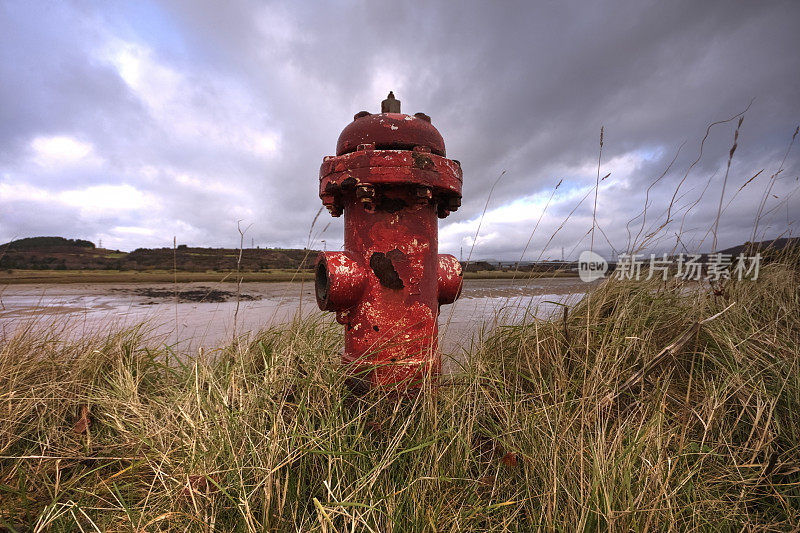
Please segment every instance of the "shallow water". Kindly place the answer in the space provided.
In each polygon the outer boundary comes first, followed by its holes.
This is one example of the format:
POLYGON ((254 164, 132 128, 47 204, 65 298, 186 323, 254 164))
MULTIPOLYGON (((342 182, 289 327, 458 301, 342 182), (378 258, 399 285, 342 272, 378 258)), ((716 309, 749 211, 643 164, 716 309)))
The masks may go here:
MULTIPOLYGON (((0 288, 0 339, 22 328, 46 328, 55 324, 65 334, 78 336, 109 331, 109 327, 120 328, 145 322, 151 342, 173 344, 180 353, 192 353, 201 347, 212 348, 231 340, 237 335, 247 335, 269 326, 287 322, 300 315, 320 314, 314 299, 312 282, 242 283, 241 293, 247 300, 237 303, 235 297, 226 301, 175 301, 173 284, 68 284, 10 285, 0 288)), ((561 305, 574 305, 590 286, 574 278, 548 278, 531 280, 465 280, 461 297, 455 304, 442 307, 440 318, 440 336, 444 352, 455 353, 465 347, 483 331, 490 330, 499 323, 510 324, 534 317, 548 318, 561 309, 561 305)), ((219 296, 209 291, 221 290, 236 294, 234 283, 185 283, 178 286, 179 292, 190 291, 219 296)))

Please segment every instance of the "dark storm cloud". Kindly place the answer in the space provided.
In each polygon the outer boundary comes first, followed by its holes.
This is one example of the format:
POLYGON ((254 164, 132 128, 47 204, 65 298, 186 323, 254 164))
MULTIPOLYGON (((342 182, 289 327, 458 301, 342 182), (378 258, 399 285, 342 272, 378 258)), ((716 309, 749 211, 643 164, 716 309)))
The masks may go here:
MULTIPOLYGON (((444 135, 450 156, 461 160, 465 171, 464 206, 442 224, 442 251, 469 249, 493 181, 505 170, 493 193, 473 256, 518 258, 555 184, 564 179, 531 242, 526 258, 537 257, 555 232, 544 258, 589 245, 601 124, 605 133, 600 175, 611 173, 599 189, 597 217, 604 234, 594 232, 595 247, 607 253, 625 248, 643 225, 641 217, 625 225, 643 210, 646 190, 678 155, 671 169, 651 190, 643 235, 660 226, 673 193, 697 155, 708 124, 734 116, 748 106, 728 179, 725 202, 736 196, 721 218, 719 244, 731 246, 749 238, 760 199, 782 159, 800 115, 800 41, 793 25, 800 12, 795 2, 711 2, 459 3, 420 7, 394 3, 294 4, 166 2, 153 4, 33 8, 24 3, 3 6, 0 148, 0 238, 57 232, 126 247, 168 244, 173 234, 192 244, 222 246, 237 243, 236 220, 252 225, 247 235, 262 245, 303 246, 319 204, 315 181, 322 156, 332 153, 339 132, 361 108, 375 111, 388 89, 394 89, 407 112, 425 111, 444 135), (104 198, 124 202, 132 186, 140 196, 127 210, 82 209, 70 203, 81 190, 101 204, 104 198), (85 158, 64 164, 52 139, 60 134, 92 147, 85 158), (37 201, 59 204, 36 222, 25 215, 37 201), (763 174, 738 193, 738 188, 763 167, 763 174), (57 154, 43 163, 42 147, 57 154)), ((674 247, 685 209, 706 193, 683 221, 686 245, 711 247, 706 233, 715 218, 736 120, 712 128, 702 156, 681 185, 670 224, 651 238, 651 247, 674 247)), ((800 212, 797 194, 798 156, 792 151, 773 189, 768 209, 779 205, 760 226, 771 237, 791 229, 800 212)), ((341 221, 323 215, 314 232, 332 248, 341 243, 341 221)))

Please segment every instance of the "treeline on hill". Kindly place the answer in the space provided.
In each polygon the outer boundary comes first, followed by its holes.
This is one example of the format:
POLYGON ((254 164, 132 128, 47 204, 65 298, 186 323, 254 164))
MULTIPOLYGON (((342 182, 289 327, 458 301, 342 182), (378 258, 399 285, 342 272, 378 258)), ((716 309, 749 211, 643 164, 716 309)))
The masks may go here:
MULTIPOLYGON (((196 248, 180 245, 174 250, 170 248, 158 248, 154 249, 140 248, 129 253, 95 247, 93 243, 78 239, 68 239, 60 237, 35 237, 13 241, 0 246, 0 269, 71 270, 173 270, 198 272, 213 271, 228 271, 236 269, 239 258, 239 250, 228 248, 196 248)), ((242 271, 258 271, 272 269, 312 268, 318 251, 298 249, 247 248, 242 251, 240 267, 242 271)))
MULTIPOLYGON (((218 271, 228 271, 236 269, 240 250, 233 248, 209 248, 189 247, 183 244, 174 248, 139 248, 129 253, 101 248, 86 240, 57 237, 34 237, 16 240, 0 245, 0 269, 45 270, 173 270, 195 272, 218 271)), ((264 248, 247 248, 242 251, 240 267, 242 271, 255 272, 274 269, 312 269, 319 250, 264 248)), ((783 262, 793 259, 796 264, 800 264, 800 238, 794 237, 753 243, 749 242, 720 252, 734 256, 740 253, 748 255, 760 253, 764 263, 770 262, 775 255, 781 255, 783 262), (787 249, 792 249, 795 253, 787 253, 787 249)), ((547 261, 518 263, 479 260, 461 263, 466 272, 509 270, 546 272, 561 270, 573 270, 578 267, 576 262, 547 261)))
POLYGON ((66 247, 73 248, 95 248, 95 244, 89 241, 80 239, 68 239, 61 237, 33 237, 14 240, 0 246, 1 250, 30 250, 52 248, 62 248, 66 247))

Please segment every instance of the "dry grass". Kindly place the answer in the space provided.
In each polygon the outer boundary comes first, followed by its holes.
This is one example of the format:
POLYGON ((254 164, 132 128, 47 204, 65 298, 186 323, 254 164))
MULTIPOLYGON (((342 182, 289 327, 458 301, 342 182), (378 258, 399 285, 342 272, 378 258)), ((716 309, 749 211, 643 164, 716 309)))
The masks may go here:
MULTIPOLYGON (((607 281, 556 321, 534 320, 496 328, 465 353, 454 354, 456 371, 411 397, 399 398, 380 390, 356 397, 345 388, 339 357, 342 329, 329 318, 320 317, 261 332, 252 343, 239 342, 189 359, 149 340, 144 327, 71 341, 56 327, 48 334, 33 329, 0 341, 0 528, 12 531, 550 531, 796 531, 800 520, 800 329, 800 272, 797 257, 779 252, 757 280, 703 286, 678 283, 607 281)), ((640 251, 667 235, 680 214, 677 247, 686 217, 702 197, 677 206, 678 192, 701 157, 711 127, 741 118, 743 114, 709 125, 699 151, 662 213, 648 213, 648 201, 633 220, 627 250, 640 251)), ((73 273, 36 271, 37 280, 24 273, 0 274, 0 282, 25 281, 173 281, 174 271, 140 273, 73 273)), ((547 241, 542 254, 587 197, 595 195, 590 234, 600 228, 596 212, 601 161, 598 156, 598 178, 547 241)), ((194 274, 190 280, 218 281, 221 273, 194 274)), ((722 192, 712 233, 728 205, 722 192)), ((266 281, 270 274, 242 273, 243 280, 266 281)), ((509 271, 492 277, 525 277, 509 271)), ((783 163, 766 188, 767 197, 783 163)))
POLYGON ((342 335, 337 324, 320 318, 262 332, 253 344, 229 346, 172 368, 163 363, 169 348, 148 348, 143 329, 65 343, 59 334, 7 338, 0 346, 0 526, 17 531, 265 531, 405 531, 790 530, 800 523, 800 293, 800 275, 795 267, 775 263, 763 268, 759 281, 731 282, 717 292, 664 283, 608 281, 570 311, 566 320, 529 322, 501 327, 460 358, 466 362, 460 370, 418 396, 398 400, 377 391, 359 398, 346 391, 337 357, 342 335))

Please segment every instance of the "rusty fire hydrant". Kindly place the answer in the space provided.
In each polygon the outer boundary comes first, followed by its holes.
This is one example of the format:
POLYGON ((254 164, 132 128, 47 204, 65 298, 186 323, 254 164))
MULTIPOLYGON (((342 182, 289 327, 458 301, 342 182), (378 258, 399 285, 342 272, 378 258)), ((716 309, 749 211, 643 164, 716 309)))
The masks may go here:
POLYGON ((461 205, 462 173, 458 160, 446 159, 444 140, 427 115, 419 113, 412 116, 400 113, 400 101, 390 92, 379 115, 361 111, 339 136, 335 156, 325 156, 320 171, 320 198, 333 217, 344 215, 344 252, 320 252, 316 263, 315 286, 317 303, 321 309, 336 312, 336 320, 346 327, 343 362, 347 367, 351 385, 361 389, 378 386, 405 388, 418 386, 425 375, 439 375, 441 368, 441 356, 437 349, 438 317, 440 305, 453 303, 459 297, 462 281, 461 265, 453 255, 438 254, 437 216, 442 219, 461 205))

